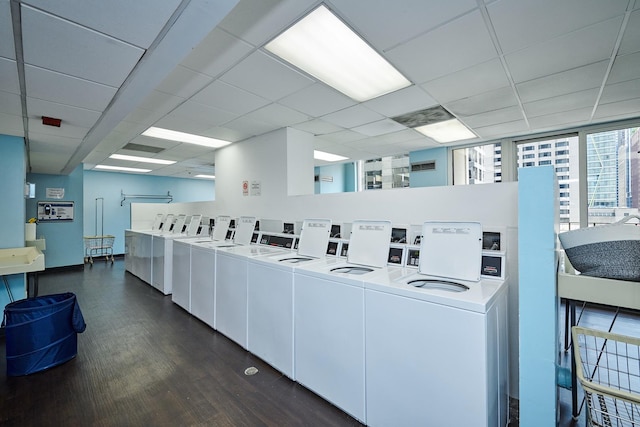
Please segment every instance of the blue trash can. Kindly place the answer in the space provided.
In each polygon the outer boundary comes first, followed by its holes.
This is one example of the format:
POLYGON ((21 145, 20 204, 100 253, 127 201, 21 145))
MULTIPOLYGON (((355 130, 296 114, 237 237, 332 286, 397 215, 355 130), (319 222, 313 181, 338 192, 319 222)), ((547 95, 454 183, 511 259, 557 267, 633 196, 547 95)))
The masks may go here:
POLYGON ((86 325, 74 293, 62 293, 42 296, 16 301, 5 306, 4 314, 6 348, 7 376, 14 376, 26 375, 48 369, 66 362, 77 356, 77 334, 85 331, 86 325))

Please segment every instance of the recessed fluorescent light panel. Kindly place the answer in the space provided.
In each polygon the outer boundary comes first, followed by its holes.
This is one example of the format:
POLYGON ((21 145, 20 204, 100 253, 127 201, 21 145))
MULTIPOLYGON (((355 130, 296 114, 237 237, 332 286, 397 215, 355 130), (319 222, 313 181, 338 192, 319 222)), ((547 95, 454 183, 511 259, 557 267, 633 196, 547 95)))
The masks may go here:
POLYGON ((147 173, 152 171, 149 169, 134 168, 126 167, 113 166, 103 165, 97 165, 93 168, 103 170, 122 171, 128 172, 147 173))
POLYGON ((336 161, 345 160, 349 158, 338 155, 321 151, 315 150, 314 151, 314 159, 318 160, 322 160, 332 162, 336 161))
POLYGON ((445 121, 431 124, 414 128, 421 133, 441 143, 444 143, 476 138, 477 136, 459 121, 456 118, 445 121))
POLYGON ((176 163, 176 161, 164 160, 163 159, 151 158, 136 156, 125 155, 117 154, 111 154, 109 158, 118 160, 122 160, 139 162, 156 164, 169 165, 176 163))
POLYGON ((144 136, 169 140, 215 148, 219 148, 231 143, 231 142, 213 138, 196 135, 172 130, 155 127, 150 127, 141 134, 144 136))
POLYGON ((267 50, 357 101, 361 102, 410 86, 410 82, 326 7, 322 5, 281 34, 265 46, 267 50))
POLYGON ((198 175, 193 176, 196 178, 211 179, 215 179, 215 175, 198 174, 198 175))

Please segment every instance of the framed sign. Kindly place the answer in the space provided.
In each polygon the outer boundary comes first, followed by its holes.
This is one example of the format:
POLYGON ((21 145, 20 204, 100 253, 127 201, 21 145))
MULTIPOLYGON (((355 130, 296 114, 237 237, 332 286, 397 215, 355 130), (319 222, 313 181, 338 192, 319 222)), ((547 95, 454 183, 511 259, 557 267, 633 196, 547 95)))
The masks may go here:
POLYGON ((69 222, 74 220, 74 202, 70 201, 39 201, 37 215, 38 221, 43 222, 69 222))

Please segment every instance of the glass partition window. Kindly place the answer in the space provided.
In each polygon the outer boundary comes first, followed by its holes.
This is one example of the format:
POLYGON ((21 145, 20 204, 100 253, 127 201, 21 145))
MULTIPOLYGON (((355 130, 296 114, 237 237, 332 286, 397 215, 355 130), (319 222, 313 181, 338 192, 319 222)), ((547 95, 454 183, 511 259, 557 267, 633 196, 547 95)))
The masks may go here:
POLYGON ((365 161, 363 165, 364 179, 364 187, 366 190, 377 189, 402 188, 410 186, 409 175, 410 169, 408 153, 403 155, 391 156, 378 158, 365 161))
POLYGON ((480 184, 502 182, 502 156, 501 143, 490 144, 457 149, 453 150, 453 185, 459 185, 480 184))
POLYGON ((640 140, 640 128, 627 128, 587 134, 586 139, 587 173, 586 171, 588 194, 587 200, 588 206, 588 225, 596 225, 614 222, 626 215, 638 213, 640 194, 640 166, 639 162, 640 140))

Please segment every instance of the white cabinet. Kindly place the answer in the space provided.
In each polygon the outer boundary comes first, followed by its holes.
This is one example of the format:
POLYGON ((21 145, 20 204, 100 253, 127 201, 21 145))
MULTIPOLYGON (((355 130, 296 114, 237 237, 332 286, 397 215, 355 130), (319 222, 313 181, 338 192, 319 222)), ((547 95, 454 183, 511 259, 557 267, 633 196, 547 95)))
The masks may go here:
POLYGON ((294 312, 295 332, 295 374, 296 380, 327 400, 361 421, 365 421, 364 348, 364 288, 296 273, 295 280, 294 312))
MULTIPOLYGON (((202 248, 192 244, 190 265, 191 277, 191 313, 198 318, 210 326, 215 329, 215 307, 214 302, 215 284, 216 258, 214 249, 202 248)), ((174 253, 178 246, 179 242, 175 242, 174 253)), ((174 294, 175 292, 175 282, 174 284, 174 294)))
POLYGON ((172 266, 172 301, 191 314, 191 245, 185 242, 176 241, 174 242, 172 266))

